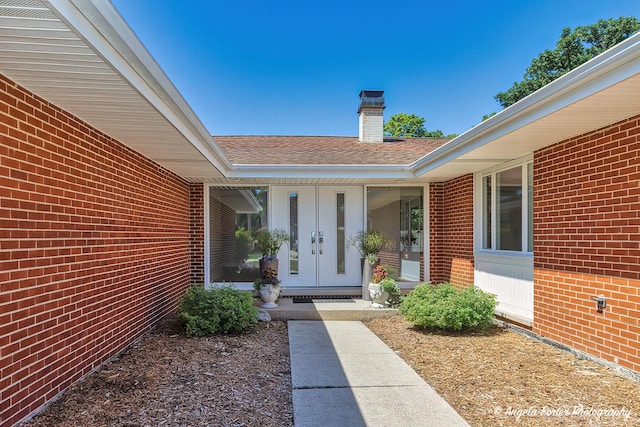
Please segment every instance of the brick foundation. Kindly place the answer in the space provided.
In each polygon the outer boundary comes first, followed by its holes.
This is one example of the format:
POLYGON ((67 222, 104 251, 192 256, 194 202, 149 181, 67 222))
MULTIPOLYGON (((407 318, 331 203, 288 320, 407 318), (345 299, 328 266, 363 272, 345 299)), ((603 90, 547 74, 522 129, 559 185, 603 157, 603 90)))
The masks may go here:
POLYGON ((156 322, 172 310, 189 284, 190 242, 189 185, 179 177, 71 115, 0 76, 0 309, 0 426, 9 426, 24 418, 147 332, 156 322))

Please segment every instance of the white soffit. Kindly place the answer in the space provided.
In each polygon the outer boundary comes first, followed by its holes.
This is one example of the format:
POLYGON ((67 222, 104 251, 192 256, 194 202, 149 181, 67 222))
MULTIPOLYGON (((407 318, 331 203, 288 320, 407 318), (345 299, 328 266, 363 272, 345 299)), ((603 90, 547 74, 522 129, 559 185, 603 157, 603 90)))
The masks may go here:
POLYGON ((640 74, 604 90, 526 125, 511 133, 501 138, 460 157, 461 160, 490 158, 495 157, 506 148, 511 158, 517 158, 557 142, 598 129, 626 118, 640 113, 640 97, 632 94, 640 94, 640 74))
POLYGON ((72 0, 0 0, 0 72, 44 99, 77 116, 101 131, 113 137, 182 177, 195 176, 219 177, 230 166, 208 132, 110 3, 106 1, 72 0))
POLYGON ((111 4, 103 0, 0 0, 0 72, 40 96, 66 110, 188 180, 206 182, 243 180, 260 182, 291 181, 373 182, 378 180, 417 181, 440 181, 481 170, 529 154, 537 149, 640 113, 640 34, 633 37, 468 131, 408 167, 387 165, 374 171, 364 166, 345 169, 337 165, 333 168, 231 165, 207 130, 111 4))
POLYGON ((468 131, 416 162, 412 167, 418 177, 433 181, 448 180, 464 174, 477 172, 511 160, 521 158, 549 145, 590 132, 640 113, 640 34, 637 34, 606 52, 468 131))

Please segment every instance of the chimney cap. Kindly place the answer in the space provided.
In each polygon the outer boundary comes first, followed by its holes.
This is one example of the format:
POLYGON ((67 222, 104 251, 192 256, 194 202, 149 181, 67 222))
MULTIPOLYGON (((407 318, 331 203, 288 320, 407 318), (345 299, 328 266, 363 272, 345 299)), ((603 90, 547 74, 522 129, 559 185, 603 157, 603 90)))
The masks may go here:
POLYGON ((385 108, 384 99, 384 91, 378 90, 362 90, 359 95, 360 101, 358 107, 358 114, 363 107, 376 107, 384 109, 385 108))

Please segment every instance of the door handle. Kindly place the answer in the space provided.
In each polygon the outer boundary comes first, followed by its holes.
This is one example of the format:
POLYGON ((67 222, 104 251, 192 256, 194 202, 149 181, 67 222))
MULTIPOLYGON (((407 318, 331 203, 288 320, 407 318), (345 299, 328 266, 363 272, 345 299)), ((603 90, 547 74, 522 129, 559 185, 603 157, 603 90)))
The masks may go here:
POLYGON ((316 251, 316 235, 315 231, 312 231, 311 234, 311 249, 312 255, 315 255, 316 251))
POLYGON ((318 240, 319 244, 319 252, 321 256, 323 253, 323 232, 321 231, 320 230, 318 234, 319 236, 318 240))

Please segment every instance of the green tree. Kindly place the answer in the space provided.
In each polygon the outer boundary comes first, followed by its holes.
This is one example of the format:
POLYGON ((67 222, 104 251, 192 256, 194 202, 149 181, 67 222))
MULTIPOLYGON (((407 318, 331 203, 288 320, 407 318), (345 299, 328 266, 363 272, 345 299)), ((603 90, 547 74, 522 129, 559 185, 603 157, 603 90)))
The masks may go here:
POLYGON ((504 109, 520 100, 594 57, 629 37, 640 30, 640 21, 634 17, 621 17, 617 19, 602 19, 593 25, 576 27, 573 31, 568 27, 563 29, 555 49, 542 52, 538 57, 533 59, 520 82, 515 82, 511 88, 494 96, 504 109))
POLYGON ((384 124, 384 132, 386 136, 403 137, 411 137, 452 138, 456 136, 455 134, 445 135, 441 130, 429 131, 424 127, 425 119, 413 114, 409 115, 405 113, 398 113, 398 114, 391 116, 388 121, 384 124))
POLYGON ((426 133, 426 130, 424 126, 425 120, 424 118, 417 116, 413 114, 409 115, 405 113, 398 113, 398 114, 391 116, 387 122, 385 123, 383 128, 385 135, 399 137, 424 137, 426 133))
POLYGON ((497 114, 497 112, 491 112, 491 113, 483 115, 482 120, 483 121, 485 121, 491 117, 497 114))

